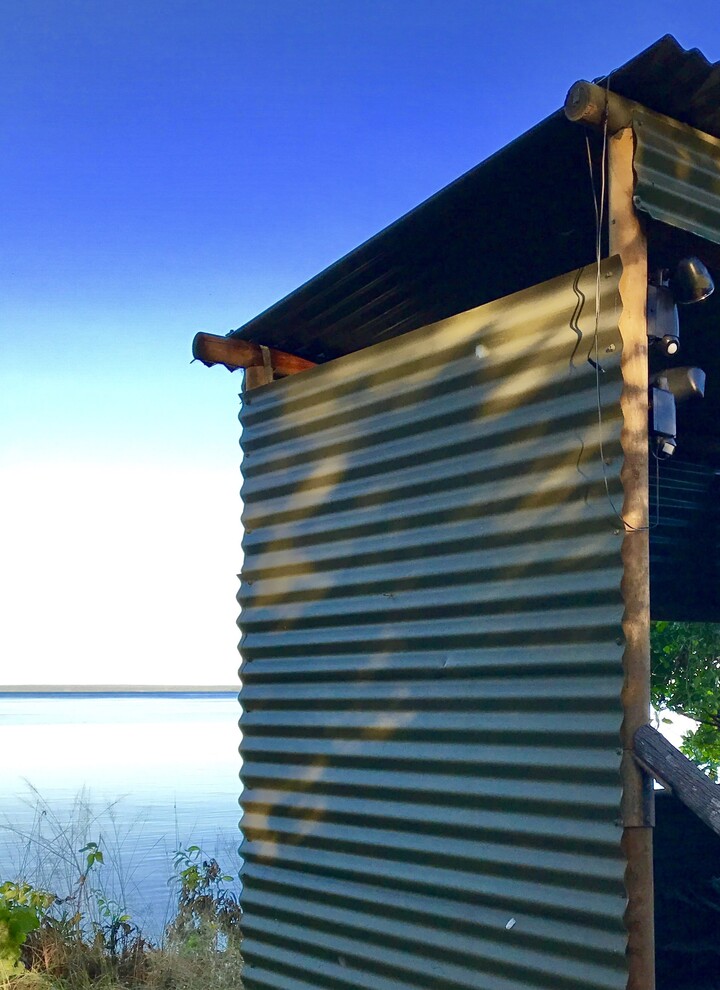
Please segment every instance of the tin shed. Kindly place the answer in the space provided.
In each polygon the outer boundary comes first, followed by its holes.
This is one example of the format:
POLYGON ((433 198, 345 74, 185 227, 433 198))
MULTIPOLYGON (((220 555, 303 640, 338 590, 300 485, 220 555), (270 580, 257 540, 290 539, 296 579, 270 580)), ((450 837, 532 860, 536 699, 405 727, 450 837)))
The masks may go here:
POLYGON ((577 83, 561 110, 226 339, 199 335, 193 352, 205 362, 247 367, 242 403, 244 560, 241 587, 245 986, 250 990, 531 990, 653 988, 652 781, 633 754, 635 732, 649 721, 649 618, 720 618, 717 572, 720 373, 717 296, 678 310, 692 286, 720 268, 720 69, 667 37, 597 84, 577 83))

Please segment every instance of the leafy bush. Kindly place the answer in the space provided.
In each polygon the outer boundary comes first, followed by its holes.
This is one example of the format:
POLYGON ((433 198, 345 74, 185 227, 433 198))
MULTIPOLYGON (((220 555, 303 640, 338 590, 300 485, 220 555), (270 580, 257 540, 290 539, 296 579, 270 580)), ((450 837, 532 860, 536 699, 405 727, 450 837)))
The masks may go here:
POLYGON ((698 728, 684 735, 681 750, 711 776, 717 778, 720 768, 720 625, 709 623, 686 623, 659 621, 653 624, 651 634, 652 666, 652 699, 654 707, 687 716, 699 723, 698 728))
POLYGON ((237 896, 227 885, 235 880, 234 876, 224 873, 216 859, 207 857, 197 845, 177 849, 174 860, 175 874, 170 881, 178 885, 178 914, 167 930, 170 941, 184 951, 190 951, 225 948, 230 944, 239 944, 241 912, 237 896))
POLYGON ((8 881, 0 885, 0 979, 5 980, 21 971, 21 960, 23 947, 29 934, 40 927, 43 915, 54 899, 53 895, 43 891, 38 891, 27 884, 8 881))

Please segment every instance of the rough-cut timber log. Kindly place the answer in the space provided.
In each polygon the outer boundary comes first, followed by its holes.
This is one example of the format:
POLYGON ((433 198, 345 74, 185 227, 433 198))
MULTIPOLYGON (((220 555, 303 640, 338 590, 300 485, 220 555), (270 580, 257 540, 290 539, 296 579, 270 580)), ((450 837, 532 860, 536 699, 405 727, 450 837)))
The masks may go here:
POLYGON ((720 835, 720 786, 712 781, 652 726, 644 725, 637 730, 634 737, 634 755, 639 764, 669 790, 715 832, 720 835))
POLYGON ((571 87, 566 97, 564 108, 566 117, 571 121, 599 127, 604 125, 606 114, 609 135, 632 125, 633 110, 636 104, 605 88, 581 79, 571 87))
MULTIPOLYGON (((192 348, 193 357, 199 360, 207 366, 222 364, 231 371, 241 368, 263 367, 264 363, 260 345, 232 337, 226 337, 204 333, 197 333, 193 341, 192 348)), ((316 366, 314 362, 272 348, 268 348, 272 370, 280 377, 286 377, 309 369, 316 366)))

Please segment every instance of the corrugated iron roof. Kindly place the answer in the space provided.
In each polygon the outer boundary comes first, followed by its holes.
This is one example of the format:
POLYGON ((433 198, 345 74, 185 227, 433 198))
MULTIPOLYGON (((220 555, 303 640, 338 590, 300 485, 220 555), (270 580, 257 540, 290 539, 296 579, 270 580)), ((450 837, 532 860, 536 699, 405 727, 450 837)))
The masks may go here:
MULTIPOLYGON (((322 362, 401 334, 538 283, 591 262, 594 255, 594 217, 589 183, 579 183, 576 178, 586 170, 585 130, 570 124, 559 111, 403 217, 241 328, 233 334, 322 362)), ((669 34, 611 74, 610 87, 622 95, 720 137, 720 63, 712 64, 697 50, 685 51, 669 34)))
POLYGON ((321 363, 480 305, 592 261, 594 254, 594 212, 588 188, 573 181, 580 169, 587 170, 584 132, 558 113, 422 204, 241 329, 238 335, 321 363), (533 196, 518 195, 518 190, 533 190, 533 196))
MULTIPOLYGON (((610 74, 610 89, 651 109, 685 123, 720 138, 720 62, 712 63, 697 49, 685 50, 669 33, 624 65, 610 74)), ((596 80, 605 86, 606 77, 596 80)))

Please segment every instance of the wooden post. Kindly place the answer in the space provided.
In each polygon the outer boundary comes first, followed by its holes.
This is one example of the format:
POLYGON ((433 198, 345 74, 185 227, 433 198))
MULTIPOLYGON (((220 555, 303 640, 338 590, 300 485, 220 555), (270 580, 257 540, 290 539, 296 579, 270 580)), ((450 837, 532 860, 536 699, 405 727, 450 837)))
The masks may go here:
POLYGON ((633 167, 634 134, 629 127, 608 138, 609 196, 609 254, 619 254, 624 269, 618 286, 623 308, 619 323, 623 344, 622 366, 624 387, 621 399, 623 426, 621 437, 624 459, 622 474, 624 535, 622 545, 625 649, 623 659, 624 669, 622 743, 623 798, 622 802, 623 846, 627 858, 626 881, 628 904, 625 918, 628 931, 629 990, 655 990, 652 836, 652 782, 633 758, 633 739, 638 728, 650 720, 650 653, 648 435, 648 343, 646 321, 647 277, 647 247, 644 233, 633 205, 634 180, 633 167))
POLYGON ((249 366, 245 369, 244 376, 244 383, 243 392, 270 383, 273 379, 267 375, 266 369, 262 366, 249 366))

